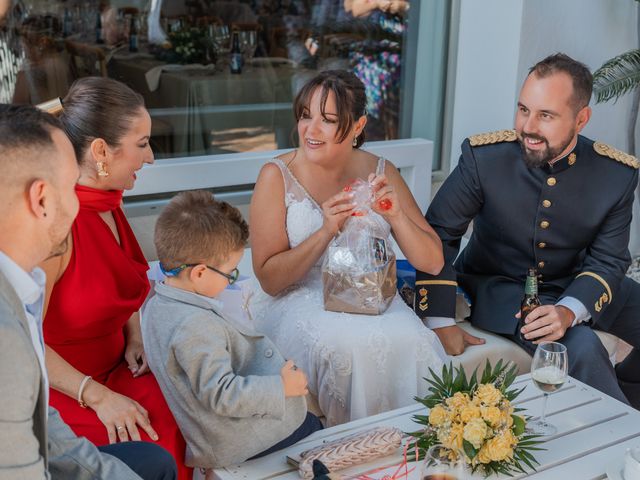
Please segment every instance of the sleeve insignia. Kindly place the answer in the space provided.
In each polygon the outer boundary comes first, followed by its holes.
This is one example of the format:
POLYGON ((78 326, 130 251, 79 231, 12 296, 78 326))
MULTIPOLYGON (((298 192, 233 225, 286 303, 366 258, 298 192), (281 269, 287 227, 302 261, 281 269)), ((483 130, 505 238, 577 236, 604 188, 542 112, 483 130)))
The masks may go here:
POLYGON ((516 132, 512 129, 508 129, 506 130, 502 130, 479 134, 471 136, 469 138, 470 145, 474 147, 479 146, 492 144, 504 142, 512 142, 517 140, 516 132))
POLYGON ((596 312, 600 312, 603 308, 604 304, 609 302, 609 298, 607 294, 608 293, 603 293, 598 300, 594 305, 596 312))
POLYGON ((426 311, 428 308, 428 290, 424 288, 420 288, 418 292, 419 298, 418 308, 422 311, 426 311))
POLYGON ((604 143, 596 141, 593 145, 594 150, 600 155, 608 157, 632 168, 639 169, 640 167, 640 163, 637 158, 633 156, 604 143))

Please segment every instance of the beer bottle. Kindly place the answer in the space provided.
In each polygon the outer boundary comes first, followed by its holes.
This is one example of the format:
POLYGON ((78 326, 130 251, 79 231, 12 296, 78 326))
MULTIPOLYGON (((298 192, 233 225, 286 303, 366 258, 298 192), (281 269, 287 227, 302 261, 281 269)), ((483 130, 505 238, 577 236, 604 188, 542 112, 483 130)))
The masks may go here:
POLYGON ((233 33, 232 47, 230 53, 230 70, 232 74, 240 74, 242 71, 242 54, 240 48, 239 39, 239 35, 237 31, 233 33))
POLYGON ((517 334, 521 340, 526 341, 521 331, 522 328, 525 324, 525 319, 528 314, 536 308, 542 305, 538 297, 538 283, 537 272, 535 268, 529 268, 526 280, 524 296, 521 302, 520 313, 520 319, 518 323, 518 329, 517 334))
POLYGON ((136 19, 132 14, 130 21, 129 36, 129 52, 138 52, 138 29, 136 19))

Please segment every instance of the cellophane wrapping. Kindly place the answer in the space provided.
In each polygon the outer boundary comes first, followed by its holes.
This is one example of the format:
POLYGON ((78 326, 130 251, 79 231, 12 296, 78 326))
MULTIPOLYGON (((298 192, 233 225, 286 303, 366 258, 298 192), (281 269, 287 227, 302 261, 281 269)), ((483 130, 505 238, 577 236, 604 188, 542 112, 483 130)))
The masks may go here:
POLYGON ((324 304, 325 310, 341 312, 375 315, 382 313, 388 308, 396 293, 396 263, 389 237, 389 227, 381 216, 372 214, 370 207, 373 196, 369 184, 361 180, 356 180, 352 186, 354 193, 355 213, 345 223, 341 232, 329 246, 322 265, 324 304))

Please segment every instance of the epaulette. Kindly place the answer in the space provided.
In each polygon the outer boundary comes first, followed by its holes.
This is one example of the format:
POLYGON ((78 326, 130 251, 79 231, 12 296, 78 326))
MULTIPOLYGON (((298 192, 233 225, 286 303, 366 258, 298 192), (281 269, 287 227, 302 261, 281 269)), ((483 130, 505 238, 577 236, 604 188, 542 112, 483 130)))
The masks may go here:
POLYGON ((637 158, 633 156, 604 143, 596 141, 593 145, 594 150, 600 155, 608 157, 617 161, 632 168, 636 169, 640 168, 640 163, 637 158))
POLYGON ((469 141, 471 146, 479 146, 492 144, 496 143, 507 142, 511 142, 516 140, 517 138, 515 130, 511 129, 507 129, 474 135, 469 137, 469 141))

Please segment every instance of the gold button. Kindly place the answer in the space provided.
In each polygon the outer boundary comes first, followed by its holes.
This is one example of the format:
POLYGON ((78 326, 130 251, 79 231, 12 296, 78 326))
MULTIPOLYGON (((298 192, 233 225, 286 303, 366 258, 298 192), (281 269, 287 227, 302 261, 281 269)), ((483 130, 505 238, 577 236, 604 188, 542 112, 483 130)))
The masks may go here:
POLYGON ((540 222, 540 227, 544 229, 547 229, 550 225, 550 223, 549 222, 545 220, 540 222))
POLYGON ((552 186, 556 185, 557 182, 555 178, 553 177, 549 177, 547 180, 547 184, 550 186, 552 186))
POLYGON ((544 242, 540 242, 539 241, 538 246, 540 249, 544 249, 546 247, 546 243, 544 242))
POLYGON ((540 269, 544 268, 545 264, 545 262, 544 261, 540 261, 538 264, 538 266, 540 269))
POLYGON ((568 158, 568 163, 570 166, 575 164, 576 162, 576 155, 575 153, 571 153, 568 158))
POLYGON ((552 202, 546 199, 544 200, 543 200, 542 204, 545 208, 549 208, 552 204, 552 202))

